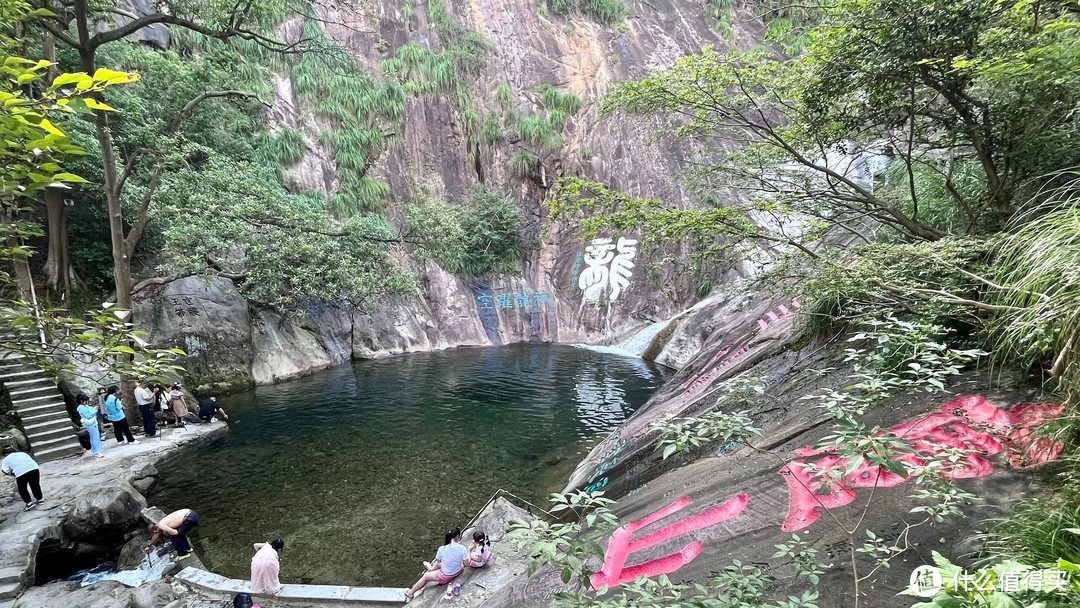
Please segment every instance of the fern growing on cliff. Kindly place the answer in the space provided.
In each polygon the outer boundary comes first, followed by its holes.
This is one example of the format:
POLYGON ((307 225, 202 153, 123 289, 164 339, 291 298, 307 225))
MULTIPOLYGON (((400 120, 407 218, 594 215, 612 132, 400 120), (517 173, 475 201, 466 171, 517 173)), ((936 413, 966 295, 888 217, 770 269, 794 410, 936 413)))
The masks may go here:
POLYGON ((509 168, 513 174, 519 177, 528 177, 533 171, 539 159, 533 154, 526 150, 517 150, 511 157, 508 164, 509 168))
POLYGON ((606 25, 614 25, 623 21, 629 13, 626 6, 618 0, 547 0, 546 5, 552 12, 563 14, 577 12, 585 15, 597 22, 606 25))

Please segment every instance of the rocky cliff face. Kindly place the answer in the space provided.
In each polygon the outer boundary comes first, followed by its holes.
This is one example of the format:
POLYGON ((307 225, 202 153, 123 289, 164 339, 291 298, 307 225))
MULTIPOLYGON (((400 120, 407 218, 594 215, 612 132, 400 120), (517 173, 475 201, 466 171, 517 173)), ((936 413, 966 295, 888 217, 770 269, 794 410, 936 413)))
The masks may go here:
MULTIPOLYGON (((658 124, 637 118, 617 116, 597 122, 597 101, 618 82, 648 73, 708 44, 724 45, 705 13, 705 4, 670 1, 630 3, 630 17, 618 27, 601 26, 580 15, 572 18, 549 14, 540 0, 465 0, 446 3, 451 20, 482 35, 490 44, 479 79, 467 84, 479 116, 499 109, 499 86, 511 88, 513 111, 525 116, 541 110, 541 84, 577 94, 583 106, 562 128, 563 146, 540 154, 538 163, 526 177, 512 173, 507 164, 517 147, 510 132, 493 145, 470 147, 461 110, 448 96, 432 94, 408 97, 397 143, 380 157, 369 173, 391 185, 387 216, 399 226, 417 188, 451 200, 463 200, 480 183, 516 199, 527 219, 527 236, 539 242, 519 276, 459 277, 432 264, 407 260, 421 278, 422 289, 414 299, 382 305, 376 311, 352 313, 313 305, 302 316, 252 309, 225 279, 186 278, 140 296, 135 315, 157 344, 184 347, 194 386, 234 388, 290 378, 349 360, 466 345, 488 345, 522 341, 610 343, 651 322, 669 317, 693 303, 696 286, 674 276, 647 272, 635 233, 612 234, 600 243, 582 243, 564 225, 547 226, 542 203, 559 175, 578 174, 639 196, 654 196, 679 205, 696 204, 676 179, 683 162, 709 154, 709 150, 678 148, 649 141, 658 124)), ((446 49, 426 2, 376 0, 344 11, 317 4, 325 32, 375 75, 380 74, 380 63, 409 42, 438 51, 446 49)), ((277 75, 271 128, 288 127, 303 132, 307 151, 302 161, 287 170, 287 181, 296 187, 333 193, 339 180, 332 152, 320 144, 319 131, 327 128, 298 97, 287 74, 277 75)), ((737 39, 749 44, 760 38, 760 31, 739 31, 737 39)), ((281 25, 285 36, 300 26, 296 20, 281 25)))

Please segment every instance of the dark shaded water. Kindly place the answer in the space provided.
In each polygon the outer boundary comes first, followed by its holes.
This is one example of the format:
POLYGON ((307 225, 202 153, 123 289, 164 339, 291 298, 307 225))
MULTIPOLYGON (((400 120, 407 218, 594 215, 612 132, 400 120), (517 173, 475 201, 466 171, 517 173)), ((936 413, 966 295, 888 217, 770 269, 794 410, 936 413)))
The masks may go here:
POLYGON ((198 553, 213 571, 235 578, 248 578, 253 543, 279 537, 287 542, 281 558, 283 582, 396 586, 411 584, 451 526, 463 526, 498 488, 540 504, 550 492, 559 491, 584 453, 643 404, 663 382, 667 372, 644 361, 560 345, 530 344, 478 349, 460 349, 352 364, 294 381, 220 399, 234 423, 230 437, 162 467, 161 486, 150 502, 168 510, 187 506, 200 512, 201 522, 193 538, 198 553))

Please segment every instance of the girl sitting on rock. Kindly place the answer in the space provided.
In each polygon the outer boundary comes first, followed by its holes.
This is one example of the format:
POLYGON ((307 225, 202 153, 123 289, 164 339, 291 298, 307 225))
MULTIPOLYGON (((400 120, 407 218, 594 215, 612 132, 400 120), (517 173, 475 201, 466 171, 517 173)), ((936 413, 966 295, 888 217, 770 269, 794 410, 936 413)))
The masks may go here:
POLYGON ((480 568, 485 566, 492 561, 493 555, 490 545, 490 541, 484 532, 476 531, 473 535, 473 540, 470 544, 468 550, 469 556, 466 565, 472 568, 480 568))
POLYGON ((431 583, 436 583, 448 586, 447 597, 451 596, 449 584, 462 573, 466 562, 469 558, 468 553, 464 545, 460 544, 461 536, 461 529, 454 527, 445 535, 445 544, 438 549, 435 561, 431 563, 424 562, 428 570, 412 587, 404 592, 409 601, 415 594, 431 583))

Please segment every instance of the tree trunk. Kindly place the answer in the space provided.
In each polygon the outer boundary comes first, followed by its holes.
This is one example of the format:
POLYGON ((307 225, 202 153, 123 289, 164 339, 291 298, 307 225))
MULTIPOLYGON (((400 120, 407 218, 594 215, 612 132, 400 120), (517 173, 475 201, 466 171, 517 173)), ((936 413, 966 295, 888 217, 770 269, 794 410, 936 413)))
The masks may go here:
MULTIPOLYGON (((18 298, 29 303, 32 299, 31 284, 32 278, 27 257, 19 255, 12 255, 12 259, 13 273, 15 278, 15 282, 19 292, 18 298)), ((17 219, 11 209, 6 204, 2 208, 3 221, 9 224, 13 223, 17 219)), ((17 237, 12 237, 6 245, 10 247, 20 247, 22 244, 17 237)))
MULTIPOLYGON (((48 287, 59 295, 59 300, 63 302, 70 298, 73 288, 81 287, 81 282, 77 276, 71 263, 69 242, 67 234, 66 209, 64 203, 63 191, 55 189, 48 189, 44 192, 47 217, 48 251, 45 265, 46 283, 48 287)), ((46 32, 43 38, 43 58, 55 63, 55 37, 46 32)), ((45 80, 47 85, 51 85, 58 72, 54 64, 47 71, 45 80)))
MULTIPOLYGON (((129 311, 126 322, 134 323, 134 316, 132 306, 132 281, 130 252, 125 237, 122 210, 122 203, 118 189, 118 176, 115 152, 106 112, 95 111, 96 134, 102 151, 102 164, 104 175, 104 191, 106 196, 109 216, 109 224, 114 266, 114 282, 116 290, 116 304, 114 309, 129 311)), ((124 373, 120 380, 121 398, 128 421, 136 424, 141 418, 134 396, 136 379, 124 373)), ((94 56, 83 54, 82 61, 84 70, 88 73, 94 73, 96 68, 94 56)))
POLYGON ((46 283, 49 288, 58 294, 60 302, 67 301, 75 289, 80 289, 82 284, 71 263, 69 242, 67 232, 66 210, 63 198, 63 190, 49 189, 44 192, 47 215, 48 255, 45 265, 46 283))

